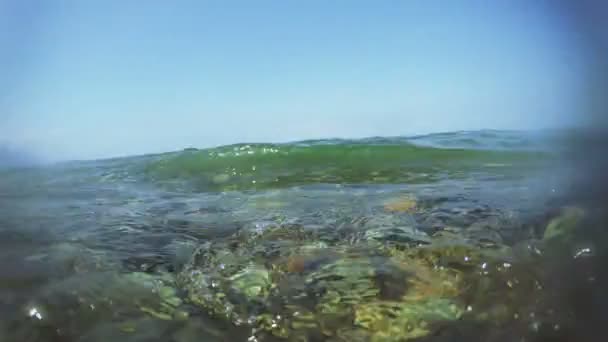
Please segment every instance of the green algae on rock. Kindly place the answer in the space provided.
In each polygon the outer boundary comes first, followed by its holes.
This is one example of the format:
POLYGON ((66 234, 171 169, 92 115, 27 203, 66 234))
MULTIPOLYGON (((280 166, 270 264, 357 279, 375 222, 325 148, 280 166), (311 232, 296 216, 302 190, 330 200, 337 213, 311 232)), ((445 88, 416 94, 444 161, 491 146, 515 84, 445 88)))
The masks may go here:
POLYGON ((264 298, 267 296, 270 283, 269 273, 265 268, 258 266, 252 265, 247 267, 229 278, 230 280, 232 289, 242 294, 251 300, 264 298))
POLYGON ((517 308, 507 301, 516 302, 521 293, 504 286, 509 282, 526 281, 526 288, 533 283, 511 272, 508 256, 512 250, 506 246, 483 247, 468 239, 451 239, 445 234, 430 236, 416 230, 410 216, 395 217, 382 213, 365 221, 355 229, 341 231, 342 238, 336 238, 336 231, 307 228, 284 217, 271 221, 249 225, 224 238, 202 244, 177 277, 179 286, 186 294, 187 301, 209 314, 232 324, 252 327, 252 335, 261 340, 270 336, 283 340, 306 341, 315 339, 342 341, 348 336, 364 341, 405 341, 428 335, 440 324, 464 318, 482 321, 503 320, 517 312, 517 308), (484 300, 483 292, 492 293, 493 303, 484 300), (402 223, 412 221, 411 227, 402 223))
POLYGON ((155 295, 144 301, 138 299, 136 302, 140 310, 145 313, 158 319, 164 320, 183 319, 184 317, 183 311, 177 310, 183 301, 177 294, 177 290, 175 287, 175 280, 170 274, 151 274, 139 272, 133 272, 124 276, 128 281, 138 285, 148 290, 155 295))
POLYGON ((553 240, 562 240, 572 238, 576 229, 584 217, 585 213, 581 208, 575 207, 568 207, 563 209, 560 215, 550 221, 546 228, 542 239, 546 241, 553 240))
POLYGON ((428 299, 430 300, 415 302, 377 302, 359 305, 355 308, 355 317, 354 324, 365 328, 369 333, 371 342, 394 342, 410 340, 427 335, 430 331, 430 324, 437 321, 446 321, 457 320, 462 314, 463 310, 447 299, 428 299))

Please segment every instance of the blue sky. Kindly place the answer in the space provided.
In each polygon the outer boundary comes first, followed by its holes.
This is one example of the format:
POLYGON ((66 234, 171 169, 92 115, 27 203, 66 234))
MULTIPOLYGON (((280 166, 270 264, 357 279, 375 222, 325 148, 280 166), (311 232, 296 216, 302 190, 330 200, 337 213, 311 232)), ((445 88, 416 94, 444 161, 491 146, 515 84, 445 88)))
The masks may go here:
POLYGON ((539 2, 521 1, 349 1, 44 1, 34 6, 11 0, 0 2, 0 82, 0 141, 56 160, 98 158, 174 150, 190 146, 203 147, 240 142, 281 141, 329 137, 391 136, 466 129, 532 129, 561 127, 576 123, 585 73, 585 57, 576 34, 563 16, 539 2))

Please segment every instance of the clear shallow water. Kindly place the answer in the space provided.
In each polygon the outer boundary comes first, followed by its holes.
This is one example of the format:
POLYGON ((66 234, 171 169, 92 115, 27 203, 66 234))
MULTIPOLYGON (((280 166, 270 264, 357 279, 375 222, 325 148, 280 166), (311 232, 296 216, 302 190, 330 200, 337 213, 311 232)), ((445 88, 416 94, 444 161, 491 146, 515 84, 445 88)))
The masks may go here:
MULTIPOLYGON (((516 260, 518 246, 535 246, 542 238, 547 216, 555 212, 555 203, 569 180, 546 139, 519 132, 482 131, 449 133, 409 138, 375 138, 352 141, 340 140, 311 141, 288 144, 249 144, 101 161, 73 162, 41 168, 2 171, 0 181, 0 268, 3 278, 0 288, 0 340, 13 341, 155 341, 335 340, 390 341, 378 331, 414 324, 394 340, 427 338, 436 322, 451 322, 464 317, 476 322, 501 321, 486 313, 507 303, 482 298, 466 299, 472 295, 463 289, 479 280, 465 282, 474 273, 457 268, 455 278, 435 270, 439 265, 424 253, 436 247, 438 255, 453 253, 445 244, 467 250, 457 258, 501 251, 499 257, 478 258, 479 264, 501 265, 516 260), (478 302, 474 313, 491 318, 467 317, 468 308, 478 302), (296 318, 305 308, 311 318, 304 324, 296 318), (439 282, 452 284, 455 290, 434 289, 439 282), (414 313, 399 312, 401 305, 418 308, 414 313), (373 274, 373 286, 363 284, 367 274, 373 274), (354 289, 365 285, 369 298, 354 289), (395 277, 387 282, 384 268, 394 264, 386 273, 395 277), (438 314, 442 309, 453 313, 438 314)), ((501 282, 514 280, 505 275, 501 282)))

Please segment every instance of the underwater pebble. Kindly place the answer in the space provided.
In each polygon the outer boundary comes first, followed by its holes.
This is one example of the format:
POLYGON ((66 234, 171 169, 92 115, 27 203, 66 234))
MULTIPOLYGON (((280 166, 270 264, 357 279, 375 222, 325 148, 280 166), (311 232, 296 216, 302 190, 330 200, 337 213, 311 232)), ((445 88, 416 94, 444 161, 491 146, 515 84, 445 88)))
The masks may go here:
POLYGON ((158 312, 148 307, 140 307, 140 310, 145 313, 147 313, 156 318, 163 320, 172 320, 172 317, 168 314, 160 312, 158 312))
POLYGON ((120 329, 121 331, 127 333, 134 333, 136 330, 135 326, 132 324, 125 324, 120 327, 120 329))

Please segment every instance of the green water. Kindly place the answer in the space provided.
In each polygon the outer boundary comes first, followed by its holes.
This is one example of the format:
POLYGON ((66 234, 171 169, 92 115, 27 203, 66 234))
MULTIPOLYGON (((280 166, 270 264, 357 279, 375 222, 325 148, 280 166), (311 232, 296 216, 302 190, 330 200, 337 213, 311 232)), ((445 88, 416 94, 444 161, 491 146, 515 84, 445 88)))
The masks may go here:
POLYGON ((546 152, 532 151, 506 151, 440 148, 418 146, 410 143, 391 140, 373 142, 352 142, 300 144, 290 145, 246 144, 196 151, 187 151, 166 155, 146 166, 145 173, 151 179, 159 182, 176 179, 191 180, 196 188, 201 191, 282 188, 292 186, 312 184, 389 184, 434 182, 451 177, 465 177, 467 172, 478 171, 501 175, 526 172, 550 157, 546 152))

